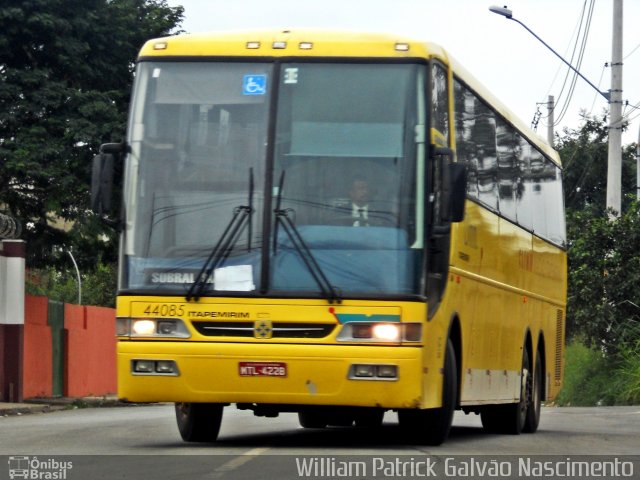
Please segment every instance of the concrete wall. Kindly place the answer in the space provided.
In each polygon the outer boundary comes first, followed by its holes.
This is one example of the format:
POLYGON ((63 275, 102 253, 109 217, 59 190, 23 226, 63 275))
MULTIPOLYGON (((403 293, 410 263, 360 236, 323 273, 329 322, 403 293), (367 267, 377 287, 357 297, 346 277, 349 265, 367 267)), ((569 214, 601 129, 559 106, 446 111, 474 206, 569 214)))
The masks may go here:
POLYGON ((64 325, 59 334, 55 335, 55 325, 50 324, 50 311, 52 304, 46 297, 25 296, 25 325, 0 325, 0 402, 18 402, 28 398, 62 396, 71 397, 100 396, 116 393, 116 359, 115 310, 110 308, 64 304, 64 325))
POLYGON ((24 295, 25 273, 24 255, 25 243, 19 240, 1 240, 0 245, 0 402, 16 402, 35 397, 65 396, 69 397, 100 396, 116 392, 116 359, 115 310, 109 308, 63 304, 51 301, 45 297, 24 295))
POLYGON ((41 397, 47 397, 52 396, 52 379, 53 375, 52 360, 52 340, 51 331, 47 321, 49 300, 45 297, 25 296, 25 319, 23 339, 22 362, 22 398, 41 397))
POLYGON ((108 394, 116 392, 116 354, 115 313, 113 309, 101 307, 90 307, 66 304, 64 312, 64 324, 66 337, 65 374, 65 396, 76 397, 108 394))

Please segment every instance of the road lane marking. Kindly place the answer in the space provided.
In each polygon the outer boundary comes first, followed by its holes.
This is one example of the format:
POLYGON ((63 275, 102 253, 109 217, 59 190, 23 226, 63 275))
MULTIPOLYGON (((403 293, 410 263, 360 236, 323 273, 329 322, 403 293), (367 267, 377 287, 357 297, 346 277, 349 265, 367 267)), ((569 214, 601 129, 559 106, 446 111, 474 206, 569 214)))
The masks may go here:
POLYGON ((247 451, 223 464, 215 469, 211 474, 205 478, 218 479, 242 466, 252 460, 256 457, 263 454, 271 448, 263 447, 259 447, 247 451))

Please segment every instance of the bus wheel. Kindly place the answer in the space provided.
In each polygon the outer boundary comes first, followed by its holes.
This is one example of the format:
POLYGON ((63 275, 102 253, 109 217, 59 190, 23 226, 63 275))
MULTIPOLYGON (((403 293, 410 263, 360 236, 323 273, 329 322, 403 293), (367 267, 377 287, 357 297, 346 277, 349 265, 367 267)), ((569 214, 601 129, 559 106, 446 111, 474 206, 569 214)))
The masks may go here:
POLYGON ((540 358, 541 352, 538 352, 532 377, 530 396, 530 400, 528 404, 526 419, 523 428, 523 432, 528 433, 534 433, 538 428, 541 411, 542 385, 543 378, 542 371, 542 363, 540 358))
POLYGON ((358 411, 355 416, 355 426, 359 428, 367 428, 365 429, 379 428, 382 424, 384 416, 384 410, 382 409, 370 408, 372 409, 367 408, 358 411))
POLYGON ((189 442, 215 442, 218 436, 220 428, 223 411, 223 404, 201 403, 175 403, 176 418, 179 431, 183 440, 189 442))
POLYGON ((523 360, 521 374, 521 385, 520 398, 519 402, 499 405, 491 405, 483 408, 481 412, 481 419, 483 427, 487 432, 518 435, 523 430, 527 416, 531 390, 532 376, 530 372, 530 363, 528 350, 524 349, 523 360))
POLYGON ((326 427, 328 422, 327 416, 323 412, 315 411, 302 411, 298 413, 298 417, 300 425, 304 428, 313 428, 317 429, 326 427))
POLYGON ((444 366, 443 391, 442 407, 438 408, 421 410, 417 409, 402 409, 398 411, 400 425, 416 443, 433 446, 441 445, 447 438, 452 424, 457 395, 457 369, 455 351, 452 342, 448 339, 444 366))

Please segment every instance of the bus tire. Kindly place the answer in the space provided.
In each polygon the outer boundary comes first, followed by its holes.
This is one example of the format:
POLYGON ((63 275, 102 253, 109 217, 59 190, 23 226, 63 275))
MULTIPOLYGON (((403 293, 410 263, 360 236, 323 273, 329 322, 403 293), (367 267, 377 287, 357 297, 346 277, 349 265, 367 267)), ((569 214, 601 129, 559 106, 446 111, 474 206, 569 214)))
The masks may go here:
POLYGON ((456 404, 458 383, 458 378, 455 351, 452 340, 448 339, 446 348, 443 375, 443 393, 442 406, 438 408, 421 410, 417 409, 399 409, 398 414, 400 426, 406 431, 412 440, 419 444, 434 446, 442 444, 448 437, 451 427, 456 404))
POLYGON ((299 411, 298 414, 299 424, 304 428, 312 428, 317 429, 326 428, 328 423, 327 415, 322 412, 318 411, 299 411))
POLYGON ((526 433, 533 433, 537 431, 539 424, 541 412, 542 384, 543 380, 542 363, 540 356, 542 352, 538 352, 536 359, 531 383, 530 396, 525 423, 522 431, 526 433))
POLYGON ((525 347, 523 355, 523 359, 521 373, 521 383, 520 400, 516 403, 512 403, 496 405, 491 405, 483 408, 481 412, 481 420, 483 427, 487 432, 517 435, 521 433, 524 427, 527 416, 531 390, 532 376, 530 373, 530 357, 527 349, 525 347))
POLYGON ((385 411, 383 409, 371 408, 367 408, 358 411, 355 416, 355 426, 358 428, 371 429, 378 428, 382 425, 385 411))
POLYGON ((223 405, 211 403, 176 403, 175 408, 177 424, 182 439, 187 442, 216 442, 219 433, 223 411, 223 405))

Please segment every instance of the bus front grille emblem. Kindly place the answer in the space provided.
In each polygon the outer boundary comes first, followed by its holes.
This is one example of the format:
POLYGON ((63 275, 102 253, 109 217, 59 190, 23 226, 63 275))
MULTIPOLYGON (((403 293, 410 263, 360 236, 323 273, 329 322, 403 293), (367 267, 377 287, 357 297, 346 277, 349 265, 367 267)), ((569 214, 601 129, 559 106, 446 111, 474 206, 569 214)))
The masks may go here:
POLYGON ((272 328, 272 324, 270 320, 259 320, 254 323, 254 337, 260 339, 267 339, 272 338, 273 329, 272 328))

